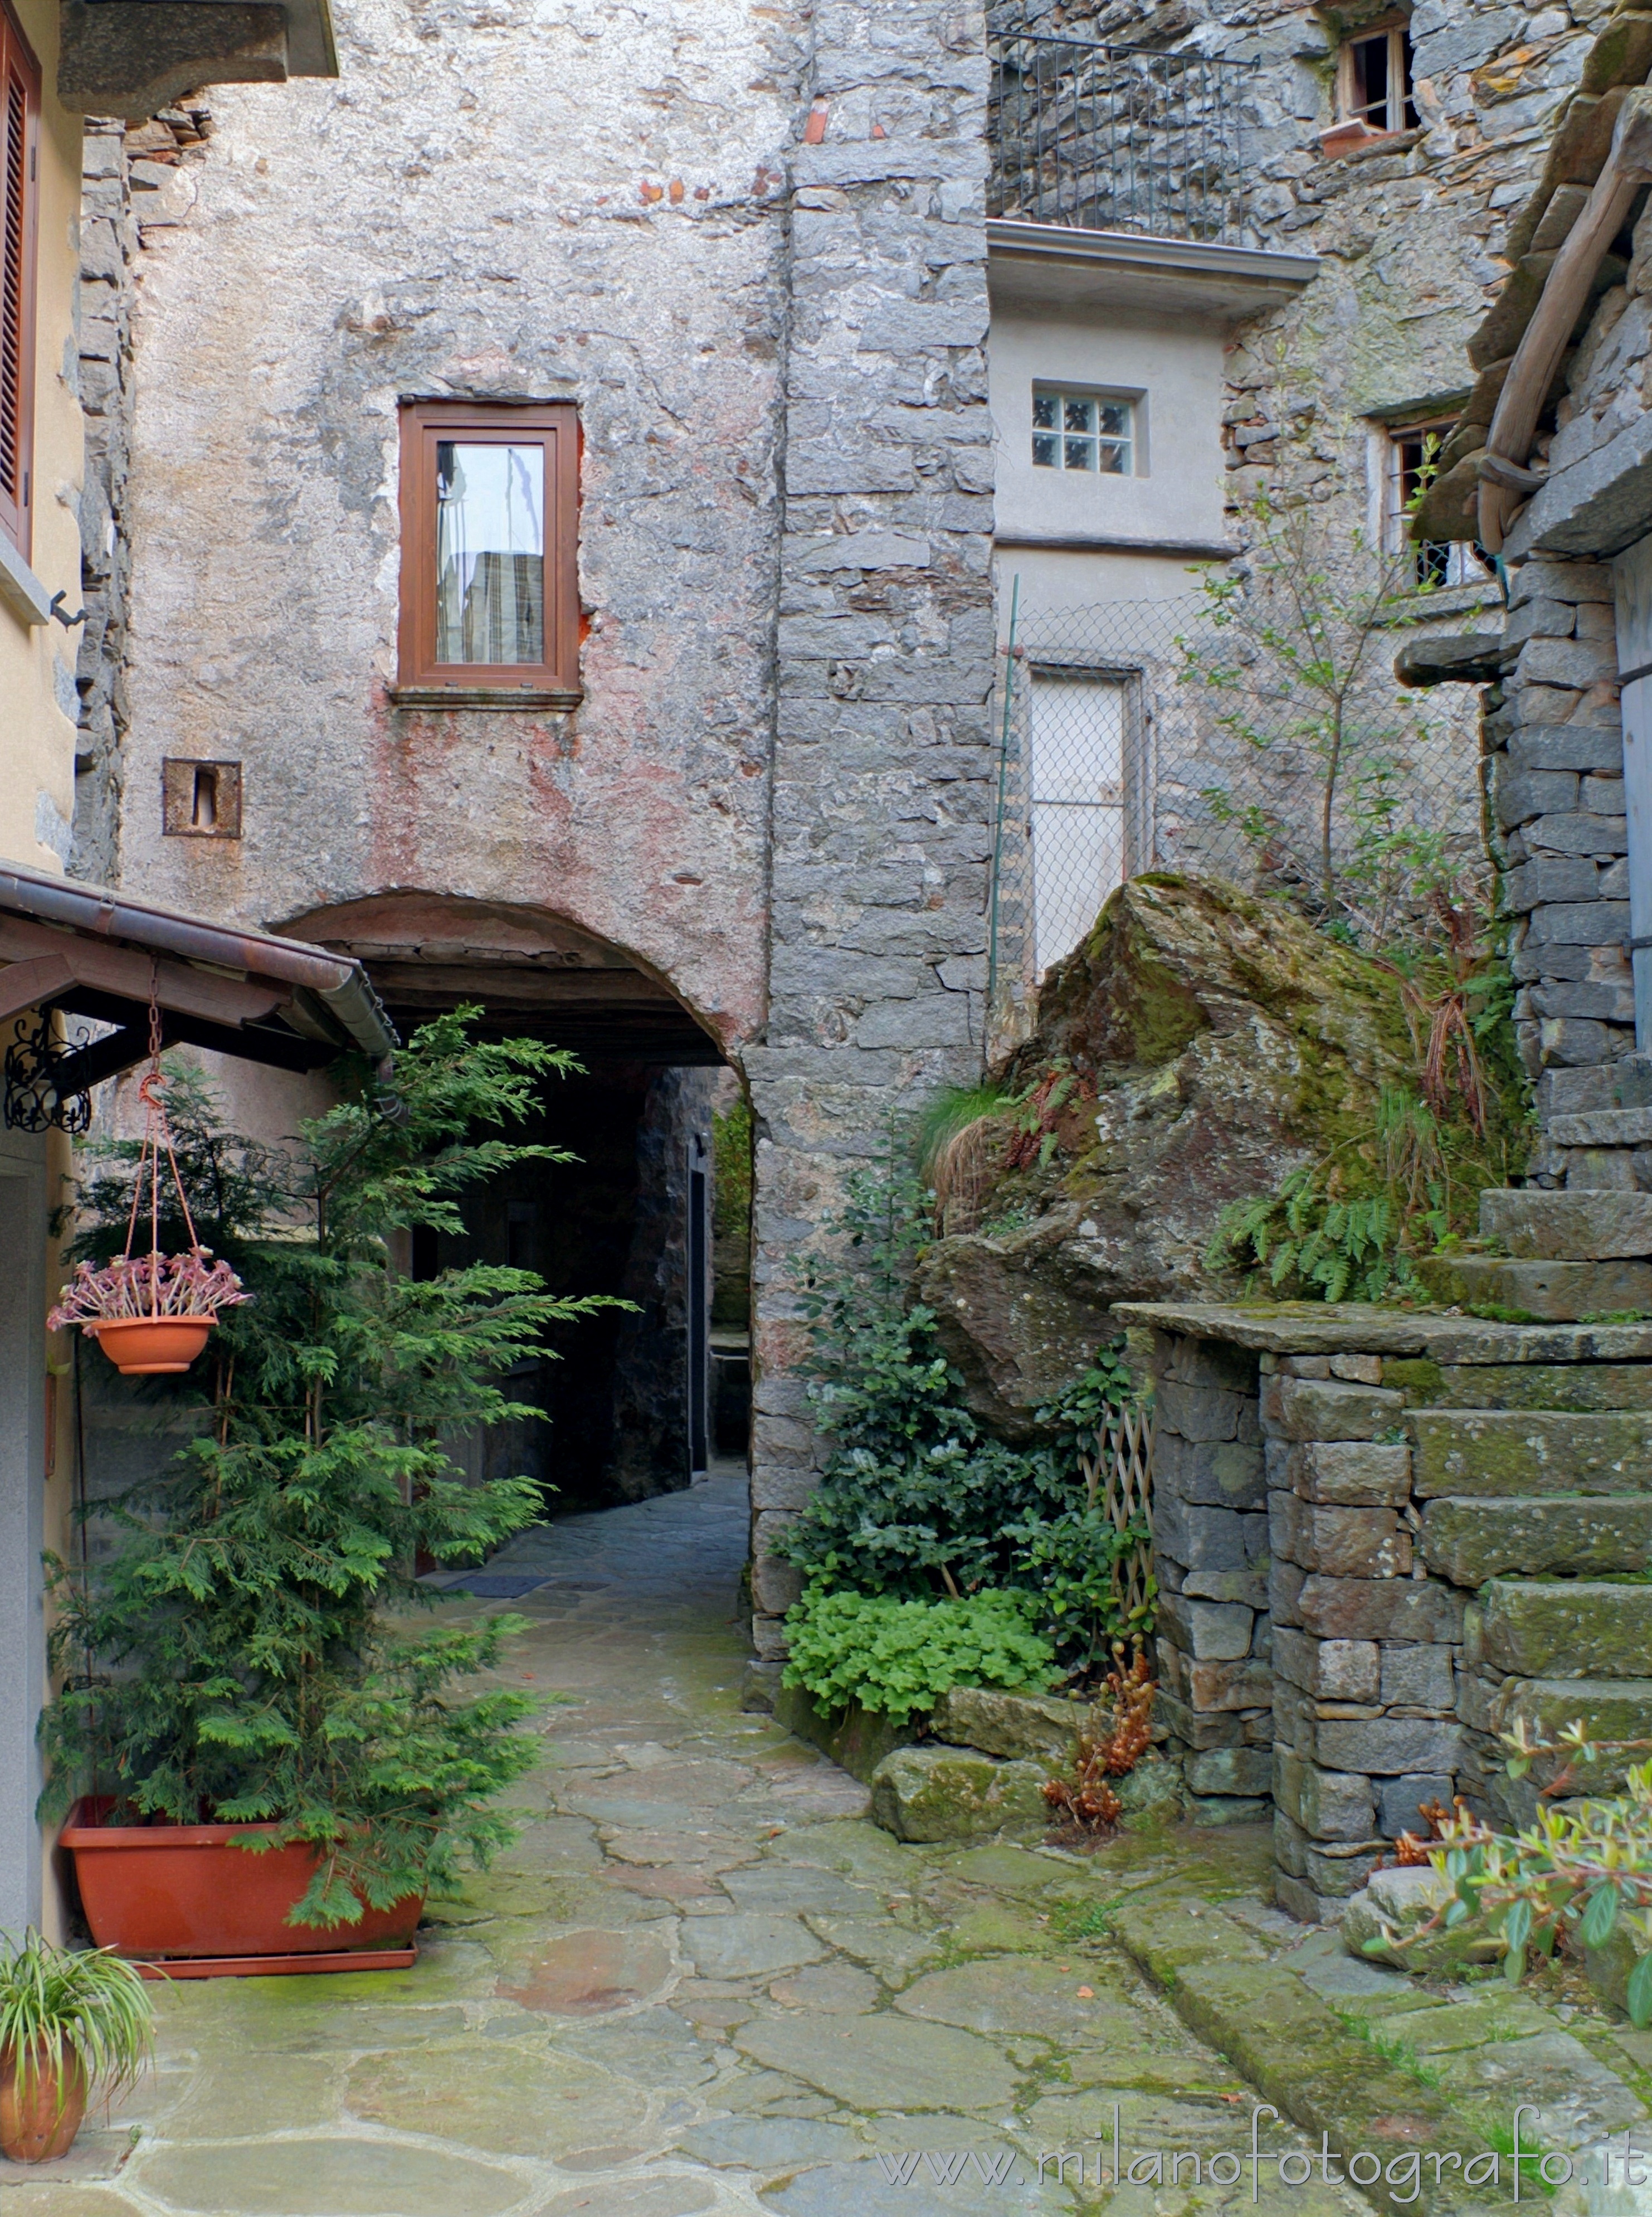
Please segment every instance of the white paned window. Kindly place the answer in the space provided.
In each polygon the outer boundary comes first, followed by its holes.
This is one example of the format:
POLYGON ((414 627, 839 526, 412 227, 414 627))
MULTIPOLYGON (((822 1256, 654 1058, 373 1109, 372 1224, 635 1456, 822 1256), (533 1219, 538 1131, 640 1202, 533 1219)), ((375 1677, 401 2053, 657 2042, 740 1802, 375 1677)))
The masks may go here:
POLYGON ((1408 517, 1409 507, 1425 482, 1430 462, 1430 441, 1437 445, 1452 430, 1453 418, 1386 432, 1383 498, 1385 543, 1390 553, 1409 549, 1414 556, 1417 584, 1451 587, 1483 583, 1493 575, 1490 565, 1479 548, 1462 542, 1409 542, 1408 517))
POLYGON ((1039 975, 1087 937, 1108 894, 1122 882, 1125 873, 1125 687, 1115 680, 1034 671, 1031 692, 1029 732, 1035 960, 1039 975))
POLYGON ((1032 461, 1035 466, 1109 474, 1135 474, 1135 405, 1129 398, 1037 385, 1032 397, 1032 461))

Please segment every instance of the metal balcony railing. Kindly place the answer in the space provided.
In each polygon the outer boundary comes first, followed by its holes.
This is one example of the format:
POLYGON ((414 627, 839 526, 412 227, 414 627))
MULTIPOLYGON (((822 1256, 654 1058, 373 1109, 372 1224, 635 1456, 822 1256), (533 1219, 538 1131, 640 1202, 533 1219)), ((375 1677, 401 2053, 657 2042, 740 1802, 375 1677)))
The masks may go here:
POLYGON ((1168 52, 1026 34, 996 38, 992 46, 990 216, 1230 245, 1244 243, 1244 169, 1241 108, 1255 65, 1186 51, 1168 52))

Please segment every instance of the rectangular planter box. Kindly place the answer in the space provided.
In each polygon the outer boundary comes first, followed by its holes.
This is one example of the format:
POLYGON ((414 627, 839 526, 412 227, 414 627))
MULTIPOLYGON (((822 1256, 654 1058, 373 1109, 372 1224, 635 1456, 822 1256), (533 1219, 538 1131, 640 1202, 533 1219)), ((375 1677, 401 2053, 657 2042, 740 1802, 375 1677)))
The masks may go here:
POLYGON ((356 1924, 326 1927, 292 1924, 285 1921, 314 1874, 317 1852, 301 1843, 256 1852, 239 1843, 276 1831, 274 1825, 229 1825, 109 1826, 96 1821, 111 1804, 83 1800, 75 1806, 59 1843, 71 1855, 85 1916, 96 1943, 133 1960, 178 1961, 181 1975, 231 1975, 263 1969, 340 1967, 389 1967, 415 1960, 411 1942, 422 1907, 422 1896, 410 1895, 384 1911, 368 1908, 356 1924))

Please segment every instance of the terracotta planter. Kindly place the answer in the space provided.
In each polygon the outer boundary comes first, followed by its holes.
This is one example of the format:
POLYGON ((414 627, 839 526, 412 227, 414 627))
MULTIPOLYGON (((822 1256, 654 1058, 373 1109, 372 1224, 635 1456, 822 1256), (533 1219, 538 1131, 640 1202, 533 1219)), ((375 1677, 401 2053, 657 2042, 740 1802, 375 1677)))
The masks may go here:
POLYGON ((211 1317, 116 1318, 94 1324, 90 1328, 102 1349, 124 1376, 186 1372, 200 1354, 216 1320, 211 1317))
POLYGON ((387 1910, 366 1909, 359 1923, 324 1927, 290 1924, 285 1921, 315 1872, 317 1851, 301 1843, 256 1852, 239 1843, 275 1833, 273 1824, 109 1826, 96 1821, 112 1805, 102 1800, 77 1802, 59 1839, 72 1856, 83 1906, 96 1942, 128 1959, 178 1963, 180 1976, 191 1959, 248 1968, 246 1959, 258 1959, 274 1967, 356 1967, 367 1957, 401 1950, 410 1961, 411 1942, 423 1905, 423 1895, 408 1895, 387 1910))
POLYGON ((1335 125, 1318 134, 1322 154, 1328 159, 1337 159, 1379 139, 1395 135, 1372 127, 1359 120, 1354 119, 1335 125))
POLYGON ((13 2162, 28 2164, 52 2161, 69 2153, 86 2110, 88 2090, 83 2066, 71 2050, 65 2053, 61 2073, 47 2061, 30 2069, 25 2090, 19 2094, 15 2051, 8 2048, 0 2058, 0 2152, 13 2162))

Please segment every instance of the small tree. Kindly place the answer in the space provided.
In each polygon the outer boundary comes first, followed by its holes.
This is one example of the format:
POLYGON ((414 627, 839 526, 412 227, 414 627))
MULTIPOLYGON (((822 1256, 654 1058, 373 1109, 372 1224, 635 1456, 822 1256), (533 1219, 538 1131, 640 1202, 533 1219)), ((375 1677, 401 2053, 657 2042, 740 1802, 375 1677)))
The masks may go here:
MULTIPOLYGON (((522 1160, 570 1161, 564 1151, 503 1136, 534 1111, 540 1082, 578 1068, 571 1055, 531 1041, 479 1041, 465 1010, 427 1024, 397 1058, 386 1089, 355 1069, 338 1107, 303 1126, 296 1154, 259 1148, 225 1131, 205 1087, 175 1072, 172 1100, 184 1172, 201 1201, 201 1234, 235 1263, 254 1299, 220 1321, 205 1395, 191 1378, 176 1388, 206 1404, 197 1434, 162 1473, 108 1505, 120 1542, 108 1563, 84 1575, 50 1564, 59 1615, 52 1650, 65 1682, 42 1727, 52 1771, 42 1813, 57 1814, 79 1793, 108 1793, 133 1814, 177 1822, 274 1820, 276 1842, 311 1841, 323 1854, 294 1921, 330 1925, 449 1880, 463 1851, 483 1860, 512 1834, 491 1798, 535 1759, 534 1742, 515 1729, 533 1706, 518 1694, 455 1690, 494 1664, 517 1618, 412 1634, 388 1613, 436 1599, 412 1574, 420 1550, 444 1565, 475 1560, 539 1515, 538 1490, 522 1478, 465 1485, 445 1444, 459 1432, 539 1413, 509 1397, 498 1380, 518 1359, 541 1353, 545 1327, 613 1304, 599 1296, 552 1297, 531 1272, 476 1263, 418 1282, 392 1269, 387 1241, 399 1229, 462 1232, 459 1197, 496 1172, 522 1160)), ((118 1239, 130 1201, 131 1148, 115 1147, 89 1187, 91 1253, 118 1239)))
POLYGON ((1443 824, 1425 822, 1417 806, 1417 756, 1442 735, 1391 673, 1396 624, 1426 617, 1431 588, 1416 581, 1415 547, 1385 548, 1358 530, 1341 536, 1319 506, 1261 491, 1242 507, 1251 545, 1235 571, 1205 571, 1200 584, 1213 639, 1179 639, 1183 681, 1206 688, 1217 704, 1217 725, 1238 741, 1256 772, 1202 795, 1219 820, 1237 825, 1254 849, 1262 875, 1294 894, 1339 935, 1372 948, 1388 945, 1409 908, 1433 887, 1454 884, 1464 863, 1443 824), (1284 801, 1281 781, 1305 763, 1306 804, 1295 809, 1284 801))

